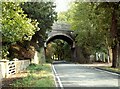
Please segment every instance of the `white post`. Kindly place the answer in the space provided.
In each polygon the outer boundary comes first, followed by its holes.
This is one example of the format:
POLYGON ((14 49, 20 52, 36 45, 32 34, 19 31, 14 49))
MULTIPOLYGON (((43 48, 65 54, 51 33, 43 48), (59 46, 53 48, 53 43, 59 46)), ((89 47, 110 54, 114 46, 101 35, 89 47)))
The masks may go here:
POLYGON ((103 62, 105 62, 105 53, 103 51, 103 62))
POLYGON ((96 61, 100 60, 98 58, 98 53, 96 53, 96 61))
POLYGON ((39 64, 38 52, 36 51, 35 50, 34 60, 33 58, 32 63, 39 64))
POLYGON ((99 56, 99 60, 102 61, 102 53, 100 51, 99 56))
POLYGON ((108 64, 110 61, 110 57, 108 55, 107 62, 108 64))
POLYGON ((40 51, 39 55, 39 59, 41 64, 45 63, 45 55, 44 48, 41 48, 40 51))
POLYGON ((9 61, 6 61, 6 79, 9 75, 9 66, 8 65, 9 61))

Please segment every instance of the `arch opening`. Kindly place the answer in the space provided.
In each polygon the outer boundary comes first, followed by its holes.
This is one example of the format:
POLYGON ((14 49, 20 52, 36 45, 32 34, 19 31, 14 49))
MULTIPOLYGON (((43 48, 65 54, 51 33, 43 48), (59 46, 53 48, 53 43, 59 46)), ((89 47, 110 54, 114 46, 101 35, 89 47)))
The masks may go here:
POLYGON ((65 61, 70 60, 72 59, 71 51, 72 53, 71 46, 72 45, 67 44, 69 43, 65 41, 60 39, 56 39, 54 40, 49 43, 48 44, 47 48, 46 49, 46 59, 49 60, 57 60, 55 61, 63 60, 67 60, 65 61))
MULTIPOLYGON (((57 58, 62 60, 63 59, 67 60, 66 59, 66 58, 70 60, 71 61, 75 61, 76 57, 75 50, 75 42, 74 38, 71 34, 70 32, 62 32, 55 31, 51 32, 48 36, 48 37, 45 42, 44 45, 45 54, 46 60, 50 60, 48 58, 50 52, 51 56, 50 54, 51 59, 57 58), (52 53, 52 50, 51 49, 49 53, 48 50, 49 52, 49 48, 52 43, 56 43, 55 39, 56 40, 63 40, 64 41, 62 46, 61 44, 61 47, 61 49, 64 50, 60 52, 56 51, 58 52, 58 54, 54 54, 54 50, 52 53), (70 47, 66 49, 70 50, 67 52, 65 47, 64 49, 64 42, 65 42, 69 45, 66 47, 70 47), (66 57, 64 56, 67 55, 66 57), (50 42, 50 46, 49 44, 50 42), (65 54, 66 53, 68 54, 65 54), (53 56, 54 55, 56 56, 53 56)), ((55 50, 57 50, 57 48, 60 47, 59 45, 55 50)))
POLYGON ((71 44, 71 48, 75 48, 75 43, 73 39, 74 38, 72 38, 69 36, 65 34, 55 34, 57 35, 53 35, 49 37, 48 38, 44 44, 45 49, 46 48, 48 44, 49 43, 55 40, 56 39, 60 39, 66 41, 70 46, 71 44))

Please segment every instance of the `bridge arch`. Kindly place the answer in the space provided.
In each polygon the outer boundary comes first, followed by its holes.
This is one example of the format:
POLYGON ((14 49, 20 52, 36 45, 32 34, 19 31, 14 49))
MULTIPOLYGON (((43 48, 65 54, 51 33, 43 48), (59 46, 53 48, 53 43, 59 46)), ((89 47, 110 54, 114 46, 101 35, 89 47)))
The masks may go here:
POLYGON ((64 33, 56 33, 54 34, 53 34, 49 36, 44 44, 45 49, 46 48, 48 43, 49 43, 56 39, 61 39, 65 41, 70 45, 71 45, 71 48, 75 48, 75 42, 73 38, 69 35, 64 33))
POLYGON ((51 32, 46 32, 48 33, 48 37, 44 43, 44 47, 45 55, 46 58, 47 46, 48 44, 53 41, 57 39, 60 39, 67 42, 70 46, 71 48, 71 55, 70 53, 71 57, 71 60, 74 61, 76 60, 76 49, 75 45, 76 47, 75 42, 75 35, 74 31, 70 30, 70 25, 69 24, 56 22, 56 23, 53 24, 51 32))

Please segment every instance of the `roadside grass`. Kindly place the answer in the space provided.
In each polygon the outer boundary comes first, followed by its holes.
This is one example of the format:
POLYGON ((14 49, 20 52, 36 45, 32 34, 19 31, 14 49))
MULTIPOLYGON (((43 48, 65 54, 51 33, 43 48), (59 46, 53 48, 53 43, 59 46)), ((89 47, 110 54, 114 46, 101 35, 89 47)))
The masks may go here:
POLYGON ((111 71, 120 73, 120 67, 116 68, 112 68, 109 66, 100 67, 103 69, 110 70, 111 71))
POLYGON ((54 80, 51 67, 51 64, 45 64, 41 65, 31 64, 27 69, 27 73, 28 73, 27 77, 17 80, 11 84, 13 87, 44 87, 44 89, 46 88, 47 89, 49 87, 55 87, 54 80))

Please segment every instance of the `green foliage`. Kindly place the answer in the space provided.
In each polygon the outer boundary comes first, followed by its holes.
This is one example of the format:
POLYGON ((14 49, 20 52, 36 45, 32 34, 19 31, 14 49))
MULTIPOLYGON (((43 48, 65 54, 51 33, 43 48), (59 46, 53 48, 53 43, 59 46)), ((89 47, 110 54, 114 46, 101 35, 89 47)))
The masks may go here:
POLYGON ((55 87, 53 78, 52 73, 51 67, 50 64, 45 64, 42 66, 43 65, 30 64, 30 66, 26 69, 30 72, 28 72, 29 74, 25 77, 21 79, 14 81, 11 85, 14 87, 32 87, 34 89, 34 88, 43 87, 41 88, 45 87, 45 89, 48 89, 48 87, 55 87))
POLYGON ((99 11, 96 10, 96 4, 89 3, 83 2, 76 2, 71 5, 71 9, 69 11, 70 14, 69 13, 70 18, 69 17, 68 21, 71 25, 72 26, 72 30, 75 30, 75 32, 77 35, 76 40, 78 45, 82 47, 86 54, 90 54, 95 52, 98 51, 103 50, 101 49, 105 47, 105 43, 106 37, 104 35, 105 32, 102 27, 99 26, 102 26, 99 21, 101 19, 97 18, 102 15, 103 15, 103 12, 99 11), (70 15, 71 14, 71 17, 70 15))
MULTIPOLYGON (((104 19, 106 20, 105 23, 110 24, 110 28, 109 26, 110 31, 109 29, 108 31, 110 39, 108 40, 108 44, 112 49, 113 58, 112 59, 112 67, 116 68, 118 66, 117 63, 118 57, 116 56, 119 56, 118 52, 117 52, 119 49, 118 43, 120 46, 119 41, 119 25, 118 25, 120 22, 120 17, 119 19, 120 15, 119 17, 120 12, 119 7, 120 9, 120 2, 107 2, 105 3, 101 3, 97 6, 100 8, 104 8, 106 15, 110 16, 112 18, 110 20, 108 19, 104 19), (108 22, 110 21, 110 23, 108 22)), ((106 18, 105 16, 104 18, 106 18)))
POLYGON ((100 67, 100 68, 113 72, 120 73, 120 67, 116 68, 112 68, 109 66, 107 67, 100 67))
POLYGON ((31 19, 28 19, 26 14, 23 14, 23 10, 20 7, 18 2, 2 2, 2 20, 1 18, 2 26, 2 32, 1 30, 2 34, 2 41, 3 47, 2 52, 3 54, 1 55, 5 58, 8 53, 8 51, 7 51, 9 46, 12 44, 16 43, 17 41, 30 40, 33 34, 35 33, 37 25, 36 21, 32 21, 31 19))
MULTIPOLYGON (((117 47, 117 44, 119 44, 120 40, 119 27, 120 29, 119 23, 120 25, 120 3, 118 2, 83 2, 75 2, 71 4, 71 8, 67 11, 69 12, 64 13, 64 15, 59 15, 63 17, 66 15, 66 20, 63 21, 68 21, 68 23, 70 23, 72 27, 72 28, 70 29, 75 30, 77 37, 76 35, 76 40, 77 44, 81 47, 83 54, 88 55, 95 53, 96 51, 100 51, 107 52, 108 48, 111 47, 113 49, 117 47)), ((113 58, 114 64, 116 64, 117 56, 114 55, 113 58)), ((112 53, 117 54, 117 50, 116 50, 112 53)))
POLYGON ((99 3, 97 6, 97 10, 99 11, 100 10, 101 11, 103 15, 101 15, 100 19, 99 17, 101 24, 100 26, 103 26, 100 28, 105 28, 102 30, 107 30, 106 33, 108 33, 107 40, 108 38, 108 45, 112 47, 113 48, 119 41, 118 42, 119 38, 119 34, 118 36, 119 32, 119 28, 120 20, 120 15, 119 17, 120 13, 120 3, 116 2, 111 2, 109 3, 105 2, 103 3, 99 3), (116 20, 114 24, 113 17, 115 14, 115 20, 116 20))
POLYGON ((32 63, 32 65, 31 63, 27 69, 30 73, 32 73, 43 70, 42 66, 38 66, 37 64, 32 63))
POLYGON ((45 70, 49 72, 52 71, 50 69, 50 65, 46 64, 40 65, 32 63, 27 67, 28 72, 29 71, 36 71, 34 72, 45 70))
POLYGON ((91 53, 93 53, 97 51, 107 51, 103 49, 106 49, 108 45, 109 47, 113 41, 112 40, 114 39, 111 39, 110 35, 111 23, 112 16, 111 14, 113 9, 113 5, 115 4, 116 6, 118 3, 108 3, 104 2, 102 3, 98 2, 94 3, 86 2, 75 2, 71 4, 71 7, 68 12, 65 13, 68 19, 67 18, 68 23, 70 23, 72 27, 71 29, 75 31, 77 35, 76 40, 78 44, 79 45, 85 49, 88 54, 91 53))
POLYGON ((28 16, 29 18, 37 20, 39 23, 39 25, 38 25, 40 29, 40 31, 39 35, 41 35, 43 39, 46 35, 46 30, 50 30, 52 25, 53 24, 56 19, 57 21, 57 14, 54 9, 55 8, 55 4, 54 6, 53 2, 46 2, 42 1, 40 2, 27 2, 23 4, 21 4, 22 9, 23 7, 24 13, 28 14, 28 16))
POLYGON ((8 52, 8 47, 6 46, 2 46, 2 56, 1 54, 2 58, 6 58, 9 53, 8 52))
POLYGON ((60 12, 58 15, 58 21, 61 22, 68 22, 69 16, 68 17, 68 12, 60 12))
POLYGON ((54 45, 55 50, 54 53, 57 57, 57 58, 61 60, 65 58, 63 58, 64 52, 64 48, 63 50, 64 42, 63 40, 56 39, 55 41, 54 39, 54 43, 57 45, 54 45))
POLYGON ((64 42, 64 44, 62 48, 64 50, 62 50, 63 52, 63 56, 64 60, 70 61, 71 59, 71 49, 70 45, 66 42, 64 42))
POLYGON ((51 57, 53 56, 56 48, 55 49, 56 44, 52 43, 51 43, 49 44, 48 45, 46 51, 46 62, 52 63, 52 61, 53 61, 51 57))
POLYGON ((17 41, 22 41, 23 37, 26 36, 27 36, 27 37, 30 41, 31 36, 33 35, 35 30, 35 26, 31 24, 31 20, 27 18, 26 17, 25 13, 24 15, 22 9, 20 8, 18 3, 8 2, 2 2, 2 39, 3 37, 2 41, 4 42, 13 43, 17 41))
POLYGON ((53 58, 55 60, 56 57, 58 60, 67 60, 65 59, 70 60, 71 56, 71 52, 70 45, 66 42, 62 40, 57 39, 53 41, 54 42, 49 43, 47 49, 47 54, 46 52, 47 56, 48 59, 46 60, 52 62, 51 56, 52 57, 54 55, 55 58, 53 58))

